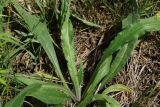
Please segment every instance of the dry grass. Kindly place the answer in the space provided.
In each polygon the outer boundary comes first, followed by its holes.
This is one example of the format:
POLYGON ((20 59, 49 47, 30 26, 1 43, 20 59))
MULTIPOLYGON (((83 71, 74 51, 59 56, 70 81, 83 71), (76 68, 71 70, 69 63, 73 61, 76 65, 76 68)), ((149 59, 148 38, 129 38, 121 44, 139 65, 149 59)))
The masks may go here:
POLYGON ((134 107, 159 107, 160 105, 160 93, 158 88, 151 96, 148 92, 150 91, 149 88, 157 83, 160 79, 160 73, 159 75, 160 67, 160 50, 159 45, 160 41, 159 34, 157 33, 153 33, 138 45, 140 46, 135 50, 134 51, 128 63, 122 73, 119 74, 116 78, 116 83, 122 83, 132 88, 135 91, 131 94, 122 93, 121 95, 118 96, 118 97, 121 103, 125 107, 130 107, 132 104, 133 106, 134 107))
MULTIPOLYGON (((111 82, 111 84, 120 83, 124 84, 132 88, 135 91, 132 93, 119 93, 114 96, 121 102, 122 106, 123 107, 159 107, 160 105, 160 92, 156 91, 153 95, 149 96, 147 94, 149 88, 157 83, 160 79, 160 74, 158 73, 160 70, 160 40, 159 33, 155 32, 157 33, 151 33, 148 37, 144 39, 134 51, 126 66, 122 72, 111 82), (142 94, 146 93, 145 95, 142 94)), ((78 12, 79 12, 81 16, 89 21, 93 21, 95 19, 97 20, 98 24, 102 25, 105 29, 97 29, 88 27, 81 25, 78 24, 80 23, 75 23, 79 25, 75 27, 75 43, 77 55, 77 64, 81 63, 80 62, 80 59, 83 59, 85 64, 84 67, 86 67, 86 62, 84 61, 88 60, 88 56, 99 44, 104 37, 105 36, 105 32, 109 30, 113 25, 115 19, 111 17, 111 14, 101 7, 104 7, 99 4, 92 5, 91 7, 88 7, 82 3, 78 2, 77 1, 73 9, 78 12)))

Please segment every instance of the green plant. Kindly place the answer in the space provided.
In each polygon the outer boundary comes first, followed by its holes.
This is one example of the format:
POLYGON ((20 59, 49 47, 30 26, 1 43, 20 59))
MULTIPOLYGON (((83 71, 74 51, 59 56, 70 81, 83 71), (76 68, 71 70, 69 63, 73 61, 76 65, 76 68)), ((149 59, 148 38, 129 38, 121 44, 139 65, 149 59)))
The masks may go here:
POLYGON ((101 105, 108 107, 108 106, 115 107, 120 107, 120 104, 113 98, 107 94, 111 92, 124 91, 131 92, 131 89, 123 85, 118 84, 110 86, 100 93, 100 92, 105 86, 121 69, 125 64, 135 46, 144 35, 147 32, 158 31, 160 28, 160 19, 159 15, 146 19, 141 19, 134 21, 127 19, 124 23, 123 31, 119 32, 117 36, 113 39, 107 49, 105 49, 100 61, 97 66, 88 84, 85 88, 85 92, 82 92, 83 74, 83 69, 81 65, 79 72, 77 69, 75 63, 74 39, 73 28, 72 23, 70 18, 71 14, 70 9, 71 0, 61 0, 61 6, 59 16, 59 24, 61 36, 61 44, 64 55, 67 62, 68 72, 72 82, 71 86, 68 84, 64 77, 59 65, 59 61, 54 48, 53 41, 50 35, 48 30, 47 25, 44 21, 40 20, 39 16, 32 15, 23 8, 22 9, 21 5, 15 2, 12 3, 17 12, 20 16, 21 20, 26 24, 22 25, 30 32, 34 35, 37 40, 41 45, 49 58, 55 69, 55 72, 60 80, 59 83, 46 82, 34 77, 35 76, 29 76, 20 74, 16 74, 12 77, 18 80, 27 85, 27 87, 23 90, 13 99, 7 103, 6 103, 5 107, 20 107, 23 103, 26 96, 30 96, 34 97, 43 102, 47 104, 52 104, 56 106, 62 106, 66 104, 74 104, 78 107, 85 107, 92 102, 100 102, 101 105))

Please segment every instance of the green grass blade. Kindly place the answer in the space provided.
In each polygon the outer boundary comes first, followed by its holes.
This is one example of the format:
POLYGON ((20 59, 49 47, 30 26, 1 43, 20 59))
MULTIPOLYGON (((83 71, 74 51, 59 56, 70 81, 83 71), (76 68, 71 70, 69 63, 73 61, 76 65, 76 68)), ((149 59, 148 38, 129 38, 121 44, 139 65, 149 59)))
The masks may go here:
POLYGON ((74 43, 73 36, 74 38, 73 28, 70 18, 70 9, 69 11, 70 7, 69 8, 70 4, 70 1, 66 1, 62 0, 61 5, 61 43, 64 55, 67 61, 67 64, 70 76, 71 76, 71 79, 73 83, 77 98, 78 98, 79 101, 80 99, 80 95, 81 97, 80 92, 81 94, 80 90, 80 86, 79 82, 80 84, 78 77, 78 73, 76 68, 75 57, 74 43))
POLYGON ((10 101, 6 103, 4 107, 21 107, 23 103, 25 98, 27 95, 28 94, 31 92, 35 91, 41 87, 41 85, 39 84, 33 84, 27 87, 22 91, 20 91, 22 92, 18 94, 15 98, 10 101))
POLYGON ((130 92, 134 91, 130 88, 122 84, 114 84, 116 85, 112 85, 106 88, 103 92, 103 94, 108 94, 113 92, 117 92, 121 91, 126 92, 130 92))
POLYGON ((32 32, 37 38, 37 39, 40 43, 47 54, 50 60, 54 66, 55 67, 55 71, 58 77, 60 77, 61 80, 64 81, 63 83, 67 86, 65 83, 65 79, 64 78, 61 72, 58 61, 55 51, 54 47, 52 43, 52 39, 46 26, 46 24, 42 23, 39 18, 35 16, 30 14, 18 4, 16 3, 12 4, 14 5, 14 7, 21 16, 26 24, 26 26, 30 32, 32 32))
POLYGON ((4 41, 5 43, 9 42, 8 43, 16 44, 15 45, 19 46, 23 44, 21 41, 14 37, 9 34, 11 33, 0 33, 0 40, 4 41))
POLYGON ((89 26, 98 28, 102 28, 103 27, 99 25, 88 21, 81 18, 74 14, 72 14, 72 18, 73 17, 85 24, 89 26))

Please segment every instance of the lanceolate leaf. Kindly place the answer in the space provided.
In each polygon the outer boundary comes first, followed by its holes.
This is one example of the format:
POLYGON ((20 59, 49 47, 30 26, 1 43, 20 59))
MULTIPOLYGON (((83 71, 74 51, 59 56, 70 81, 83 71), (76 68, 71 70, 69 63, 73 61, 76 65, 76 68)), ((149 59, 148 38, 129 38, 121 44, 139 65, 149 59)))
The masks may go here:
POLYGON ((96 70, 95 71, 95 75, 94 73, 93 79, 90 80, 94 82, 91 83, 91 86, 95 85, 96 87, 97 85, 108 73, 110 69, 111 59, 112 61, 112 56, 111 56, 107 58, 106 58, 102 64, 98 66, 96 70))
MULTIPOLYGON (((62 93, 65 93, 66 96, 68 96, 74 100, 76 99, 74 94, 67 88, 63 86, 58 84, 45 82, 34 78, 30 76, 20 74, 16 74, 15 77, 17 80, 27 85, 29 85, 37 83, 42 85, 44 87, 40 87, 42 88, 41 91, 44 90, 44 93, 47 89, 45 88, 48 87, 50 89, 56 90, 62 93)), ((47 97, 46 95, 45 99, 47 97)))
POLYGON ((113 98, 109 96, 102 94, 98 94, 96 95, 95 95, 92 101, 103 101, 110 105, 112 107, 121 107, 120 103, 113 98))
POLYGON ((35 78, 30 75, 26 76, 28 75, 19 74, 15 74, 15 78, 19 81, 27 85, 30 85, 36 83, 42 84, 47 83, 37 78, 35 78))
MULTIPOLYGON (((147 32, 155 31, 160 30, 160 18, 159 16, 155 16, 147 19, 143 19, 138 22, 131 25, 127 28, 121 32, 116 36, 114 40, 112 40, 108 48, 106 49, 105 50, 100 61, 97 66, 95 75, 96 73, 97 75, 103 64, 105 65, 105 63, 104 63, 107 58, 111 57, 113 53, 117 52, 119 49, 118 55, 117 53, 116 58, 114 58, 109 72, 105 76, 100 85, 100 89, 101 88, 115 76, 124 65, 126 62, 134 47, 136 42, 147 32), (117 62, 118 60, 118 64, 117 62)), ((92 96, 91 94, 94 94, 95 90, 94 92, 92 88, 91 90, 92 84, 90 83, 91 86, 90 87, 86 92, 85 90, 84 97, 83 101, 79 104, 79 107, 83 105, 87 105, 89 103, 85 101, 88 100, 90 100, 92 96)), ((93 79, 92 77, 91 80, 93 79)), ((94 83, 93 85, 95 85, 94 83)), ((98 84, 97 85, 98 87, 98 84)))
POLYGON ((63 90, 58 90, 54 87, 56 86, 50 85, 45 84, 47 85, 42 85, 42 87, 40 87, 37 91, 33 91, 28 95, 30 96, 34 96, 32 97, 36 98, 41 101, 47 104, 66 104, 64 103, 69 102, 71 101, 71 97, 63 92, 63 90))
POLYGON ((39 84, 33 84, 27 87, 22 91, 13 99, 7 103, 6 103, 4 107, 21 107, 23 103, 26 96, 31 92, 33 92, 40 88, 42 86, 39 84))
POLYGON ((53 84, 51 85, 47 84, 49 85, 45 84, 45 85, 37 83, 33 83, 35 84, 32 84, 28 86, 18 95, 12 100, 5 105, 5 107, 21 107, 22 103, 23 105, 24 99, 27 96, 31 96, 38 99, 39 100, 47 104, 63 104, 67 102, 71 101, 71 100, 70 96, 63 92, 63 90, 60 90, 56 89, 54 85, 53 84))
POLYGON ((102 28, 100 25, 96 24, 93 23, 81 18, 74 14, 71 15, 76 18, 76 19, 89 26, 93 27, 102 28))
POLYGON ((112 56, 108 57, 110 58, 106 58, 104 62, 97 68, 95 72, 91 78, 89 84, 88 82, 88 86, 85 91, 84 94, 83 98, 84 98, 78 106, 79 107, 83 107, 84 105, 84 107, 89 104, 93 97, 95 92, 99 90, 98 88, 102 85, 100 84, 99 84, 102 79, 106 76, 110 69, 110 65, 112 58, 112 56))
POLYGON ((132 90, 132 89, 122 84, 114 84, 116 85, 112 85, 106 88, 103 92, 103 94, 108 94, 112 92, 116 92, 120 91, 127 92, 131 92, 132 90))
POLYGON ((108 48, 104 51, 101 61, 98 63, 102 63, 106 56, 107 57, 108 57, 118 50, 124 46, 124 44, 131 42, 133 40, 141 38, 146 32, 150 32, 160 30, 160 17, 157 17, 155 16, 150 18, 144 19, 142 19, 138 22, 130 25, 130 27, 129 27, 123 31, 119 33, 118 34, 115 38, 116 39, 112 40, 108 48))
POLYGON ((74 34, 73 32, 73 28, 70 18, 70 1, 68 0, 67 1, 61 0, 61 26, 60 24, 61 28, 61 43, 64 55, 67 61, 67 65, 68 67, 69 73, 71 77, 72 83, 73 81, 75 91, 78 98, 79 100, 80 98, 80 86, 79 82, 80 84, 78 77, 78 73, 76 68, 75 57, 74 42, 73 38, 74 34))
MULTIPOLYGON (((64 81, 65 81, 61 72, 57 58, 54 47, 52 43, 52 39, 50 35, 46 26, 46 24, 42 23, 39 18, 35 16, 30 14, 18 4, 16 3, 14 3, 14 7, 18 12, 21 16, 26 24, 26 26, 30 32, 32 32, 37 38, 37 39, 40 43, 44 49, 48 56, 50 60, 54 66, 56 70, 55 71, 58 76, 59 77, 60 77, 62 81, 64 81)), ((64 82, 62 82, 64 83, 66 82, 64 82)))
POLYGON ((108 76, 104 76, 106 77, 102 80, 101 84, 101 88, 108 82, 111 80, 112 80, 113 77, 117 74, 119 73, 117 72, 121 72, 120 71, 123 67, 127 61, 129 57, 130 56, 132 51, 137 43, 137 40, 136 39, 134 40, 128 44, 124 45, 124 47, 118 52, 111 65, 110 72, 106 75, 108 76))

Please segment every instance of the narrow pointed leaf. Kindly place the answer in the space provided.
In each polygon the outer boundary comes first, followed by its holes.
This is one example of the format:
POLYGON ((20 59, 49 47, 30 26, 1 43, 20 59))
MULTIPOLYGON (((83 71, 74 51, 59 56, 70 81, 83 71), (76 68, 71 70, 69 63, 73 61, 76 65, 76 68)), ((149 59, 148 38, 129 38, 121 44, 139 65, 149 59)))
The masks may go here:
POLYGON ((84 94, 83 98, 84 98, 81 103, 80 103, 78 107, 85 106, 89 104, 93 97, 95 92, 98 91, 99 86, 101 86, 100 81, 106 76, 110 69, 111 59, 112 61, 112 56, 111 56, 107 58, 106 58, 104 62, 98 67, 97 68, 95 72, 91 78, 89 84, 88 82, 88 86, 85 91, 84 94))
POLYGON ((80 98, 80 86, 79 82, 80 84, 78 77, 78 73, 76 68, 75 57, 74 43, 74 39, 73 39, 74 37, 73 28, 70 18, 70 1, 67 1, 61 0, 61 26, 60 24, 61 28, 61 44, 63 51, 65 57, 67 61, 67 64, 69 72, 72 82, 73 82, 75 91, 78 98, 79 100, 80 98))
POLYGON ((52 85, 42 85, 42 87, 41 87, 36 91, 31 92, 29 95, 30 96, 34 96, 32 97, 36 98, 41 101, 47 104, 66 104, 64 103, 69 102, 71 101, 71 97, 63 92, 63 90, 59 90, 55 89, 56 88, 52 85))
POLYGON ((116 85, 112 85, 107 88, 103 91, 103 94, 108 94, 113 92, 117 92, 121 91, 126 92, 130 92, 134 91, 130 88, 122 84, 114 84, 116 85))
POLYGON ((21 16, 26 24, 26 26, 30 32, 32 32, 37 38, 37 39, 40 43, 47 54, 50 60, 54 66, 56 70, 55 71, 58 76, 59 77, 60 77, 62 81, 65 81, 60 69, 57 57, 55 51, 54 47, 52 43, 52 39, 47 28, 46 24, 42 23, 39 18, 35 16, 30 14, 18 4, 16 3, 14 3, 14 7, 18 12, 21 16))
MULTIPOLYGON (((43 89, 45 93, 47 89, 46 88, 47 86, 50 90, 51 89, 55 90, 61 93, 65 93, 64 99, 66 95, 68 97, 65 99, 69 99, 69 97, 73 99, 76 99, 74 94, 67 88, 61 85, 53 83, 45 82, 41 80, 39 80, 31 76, 24 75, 20 74, 16 74, 15 77, 17 80, 27 85, 29 85, 37 83, 42 85, 43 87, 42 86, 40 91, 43 91, 43 89)), ((43 96, 45 95, 40 95, 43 96)))
POLYGON ((102 28, 100 25, 93 23, 81 18, 74 14, 71 15, 76 18, 76 19, 89 26, 98 28, 102 28))
POLYGON ((123 67, 126 63, 131 54, 132 51, 137 43, 137 40, 134 40, 128 44, 124 45, 124 47, 118 52, 111 65, 110 71, 106 77, 102 80, 101 85, 102 83, 101 88, 102 88, 105 84, 111 80, 112 80, 113 77, 118 74, 123 67))
POLYGON ((108 48, 104 51, 101 61, 98 63, 102 63, 106 56, 107 57, 108 57, 123 47, 125 44, 130 42, 136 39, 138 39, 144 36, 145 33, 148 32, 156 31, 160 30, 160 17, 155 16, 150 18, 144 19, 138 20, 140 21, 131 25, 126 29, 119 33, 118 34, 115 38, 116 39, 112 40, 108 48))

